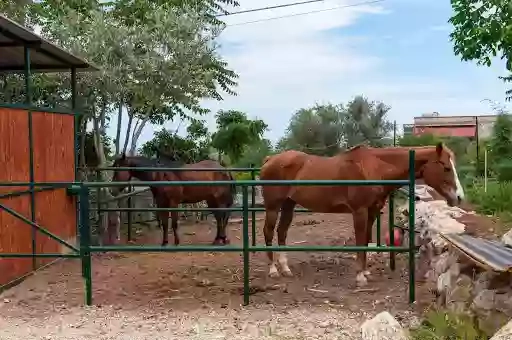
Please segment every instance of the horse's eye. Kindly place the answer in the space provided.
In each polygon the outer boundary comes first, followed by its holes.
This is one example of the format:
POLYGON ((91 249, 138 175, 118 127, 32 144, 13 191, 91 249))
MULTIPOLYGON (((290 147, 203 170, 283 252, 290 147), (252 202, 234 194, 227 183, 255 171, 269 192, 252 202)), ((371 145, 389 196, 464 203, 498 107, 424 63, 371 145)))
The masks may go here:
POLYGON ((451 168, 449 167, 445 167, 444 170, 444 172, 450 172, 451 170, 451 168))

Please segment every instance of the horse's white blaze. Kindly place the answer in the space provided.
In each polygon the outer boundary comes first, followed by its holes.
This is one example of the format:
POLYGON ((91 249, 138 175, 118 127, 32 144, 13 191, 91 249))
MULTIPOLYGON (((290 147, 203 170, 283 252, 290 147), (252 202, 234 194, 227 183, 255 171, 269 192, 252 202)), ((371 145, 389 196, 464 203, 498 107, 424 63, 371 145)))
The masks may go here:
POLYGON ((460 199, 464 199, 464 191, 459 179, 457 171, 454 163, 452 159, 453 158, 450 158, 450 162, 452 167, 452 170, 454 174, 454 178, 456 185, 456 193, 459 198, 460 196, 460 199))

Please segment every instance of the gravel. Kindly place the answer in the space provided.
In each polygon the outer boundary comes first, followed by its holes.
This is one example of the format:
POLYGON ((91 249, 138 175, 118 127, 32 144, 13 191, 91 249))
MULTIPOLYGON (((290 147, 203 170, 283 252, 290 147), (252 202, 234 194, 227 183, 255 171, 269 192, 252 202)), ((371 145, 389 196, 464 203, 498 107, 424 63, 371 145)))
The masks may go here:
POLYGON ((293 308, 289 307, 277 309, 268 305, 263 306, 219 311, 204 309, 189 313, 168 311, 141 310, 131 311, 107 307, 77 308, 48 312, 36 318, 23 317, 23 310, 17 306, 13 307, 0 303, 0 340, 32 339, 57 340, 70 339, 93 339, 97 340, 118 339, 134 340, 177 339, 242 339, 359 339, 359 325, 363 321, 362 316, 333 308, 309 307, 293 308))

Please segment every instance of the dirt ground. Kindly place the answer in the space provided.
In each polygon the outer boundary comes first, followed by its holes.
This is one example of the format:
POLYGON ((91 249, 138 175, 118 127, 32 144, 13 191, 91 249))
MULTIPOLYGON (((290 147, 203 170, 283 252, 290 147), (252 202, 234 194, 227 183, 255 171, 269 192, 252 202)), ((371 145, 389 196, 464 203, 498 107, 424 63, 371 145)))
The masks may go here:
MULTIPOLYGON (((396 272, 389 269, 387 254, 370 254, 369 264, 372 275, 367 288, 359 290, 355 287, 355 253, 289 253, 289 265, 295 277, 272 279, 268 277, 268 265, 265 253, 253 253, 251 261, 251 306, 242 307, 242 255, 237 253, 127 253, 98 255, 93 258, 93 307, 84 308, 84 287, 80 272, 80 263, 75 260, 61 261, 29 278, 19 285, 0 295, 0 339, 157 339, 164 335, 189 339, 216 338, 222 339, 234 336, 240 339, 270 338, 275 339, 353 339, 358 337, 360 323, 383 310, 389 311, 406 324, 415 320, 414 316, 433 301, 433 295, 419 283, 416 288, 418 304, 408 305, 408 291, 407 255, 398 255, 396 272)), ((355 244, 350 215, 318 214, 298 213, 290 230, 288 244, 305 244, 332 245, 355 244)), ((215 229, 212 221, 194 225, 180 224, 182 244, 208 244, 214 239, 215 229)), ((155 229, 135 242, 139 244, 160 244, 161 232, 155 229)), ((229 234, 232 244, 241 244, 241 222, 229 224, 229 234)), ((263 245, 262 221, 258 220, 258 243, 263 245)), ((385 213, 382 217, 384 231, 387 218, 385 213)))

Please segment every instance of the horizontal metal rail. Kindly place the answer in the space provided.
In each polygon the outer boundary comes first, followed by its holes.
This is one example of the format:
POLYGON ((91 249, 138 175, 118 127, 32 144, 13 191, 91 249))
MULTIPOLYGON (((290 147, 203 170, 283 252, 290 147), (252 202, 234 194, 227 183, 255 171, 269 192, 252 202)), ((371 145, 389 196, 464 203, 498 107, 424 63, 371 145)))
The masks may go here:
MULTIPOLYGON (((180 212, 184 211, 197 212, 224 211, 230 211, 235 212, 244 211, 244 207, 219 208, 152 208, 154 207, 146 208, 105 208, 91 207, 90 210, 93 211, 105 211, 128 212, 148 212, 168 211, 170 212, 175 211, 180 212)), ((265 212, 265 207, 261 207, 259 208, 248 208, 247 211, 265 212)), ((310 210, 303 208, 297 208, 293 211, 298 212, 311 212, 310 210)))
POLYGON ((79 252, 79 249, 42 227, 36 223, 28 219, 24 216, 13 210, 13 209, 9 208, 2 204, 0 204, 0 211, 3 210, 33 227, 43 234, 47 236, 61 244, 74 251, 79 252))
POLYGON ((57 253, 0 253, 0 258, 34 258, 32 257, 39 258, 81 258, 80 254, 76 253, 77 254, 71 253, 67 254, 57 253))
MULTIPOLYGON (((212 246, 190 245, 185 245, 181 246, 89 246, 90 252, 241 252, 245 249, 241 246, 212 246)), ((302 245, 300 246, 249 246, 249 251, 260 252, 272 251, 279 252, 291 252, 295 251, 302 252, 377 252, 409 252, 409 247, 358 246, 308 246, 302 245)))
POLYGON ((141 181, 119 182, 32 182, 0 182, 0 187, 26 186, 33 185, 37 187, 44 186, 49 186, 67 188, 74 186, 93 187, 91 188, 102 187, 113 187, 124 186, 141 187, 150 186, 154 187, 163 186, 209 186, 226 185, 247 186, 284 186, 288 185, 301 186, 381 186, 385 185, 396 186, 401 186, 410 184, 408 180, 242 180, 238 181, 141 181))
MULTIPOLYGON (((32 193, 32 190, 28 189, 27 190, 17 191, 7 193, 3 194, 0 194, 0 199, 10 198, 15 197, 17 197, 30 194, 32 193)), ((36 193, 47 191, 55 190, 59 188, 56 188, 51 186, 49 187, 42 187, 34 189, 33 192, 36 193)))
POLYGON ((199 172, 218 171, 244 172, 258 171, 262 168, 242 168, 244 167, 238 168, 187 168, 183 167, 179 168, 153 167, 103 167, 101 168, 93 168, 93 170, 100 171, 129 171, 133 170, 142 171, 152 171, 159 172, 176 171, 180 172, 185 171, 195 171, 199 172))

